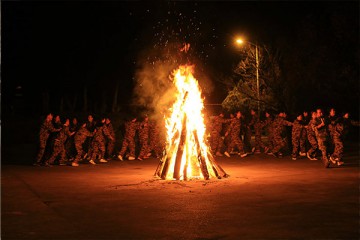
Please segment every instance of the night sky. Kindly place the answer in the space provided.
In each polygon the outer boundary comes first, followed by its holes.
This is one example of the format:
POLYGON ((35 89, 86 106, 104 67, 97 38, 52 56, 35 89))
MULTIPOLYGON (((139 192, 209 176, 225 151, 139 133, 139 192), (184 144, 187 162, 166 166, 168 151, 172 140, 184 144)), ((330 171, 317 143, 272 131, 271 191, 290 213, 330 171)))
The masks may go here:
MULTIPOLYGON (((10 2, 4 1, 2 5, 2 96, 3 112, 7 112, 20 101, 33 115, 42 113, 42 100, 45 91, 50 94, 49 102, 50 110, 58 111, 58 107, 61 96, 67 95, 71 100, 77 95, 81 96, 85 85, 88 90, 90 99, 108 96, 107 102, 111 104, 114 87, 119 86, 119 104, 128 104, 132 102, 134 83, 137 70, 145 61, 149 64, 164 57, 156 53, 172 45, 187 42, 191 44, 192 56, 202 72, 212 81, 213 86, 207 93, 207 103, 220 103, 226 95, 226 87, 217 81, 220 76, 232 74, 232 69, 237 59, 233 44, 234 37, 239 34, 246 36, 251 40, 271 46, 282 46, 286 49, 288 45, 305 47, 298 36, 297 31, 310 16, 322 33, 322 38, 330 41, 340 41, 333 38, 334 33, 329 27, 328 36, 324 35, 328 27, 327 22, 322 20, 330 14, 340 15, 339 19, 347 19, 345 25, 353 32, 346 38, 352 41, 342 43, 356 56, 350 63, 352 69, 358 69, 359 5, 357 1, 347 2, 326 1, 322 2, 245 2, 241 1, 221 2, 151 2, 133 1, 119 2, 115 1, 107 2, 86 1, 64 2, 24 2, 20 1, 10 2)), ((349 89, 359 89, 358 80, 354 80, 348 84, 349 89)), ((355 106, 351 110, 358 109, 358 95, 350 99, 355 106)), ((304 93, 295 98, 305 99, 304 93)), ((344 59, 350 58, 345 54, 344 59)), ((340 103, 345 105, 347 100, 340 103)))

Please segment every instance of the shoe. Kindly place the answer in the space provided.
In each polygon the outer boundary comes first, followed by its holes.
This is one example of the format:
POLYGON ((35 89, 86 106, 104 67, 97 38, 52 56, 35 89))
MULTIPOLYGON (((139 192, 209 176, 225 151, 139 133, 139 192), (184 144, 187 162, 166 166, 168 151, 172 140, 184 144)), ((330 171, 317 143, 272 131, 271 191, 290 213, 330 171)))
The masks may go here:
POLYGON ((260 150, 256 150, 255 153, 256 154, 260 154, 262 152, 260 150))
POLYGON ((45 162, 43 166, 46 167, 52 167, 52 165, 50 165, 47 161, 46 164, 45 162))
POLYGON ((107 163, 108 161, 104 159, 100 159, 100 162, 103 163, 107 163))
POLYGON ((135 157, 131 156, 130 157, 129 155, 128 160, 135 160, 135 157))
POLYGON ((143 158, 140 157, 136 158, 140 161, 143 161, 143 158))
POLYGON ((326 157, 322 157, 323 165, 324 163, 325 168, 328 168, 330 165, 331 161, 325 156, 326 157))
POLYGON ((305 153, 299 152, 299 155, 303 157, 307 156, 307 153, 305 153))
POLYGON ((221 157, 224 155, 219 152, 215 152, 217 153, 214 155, 221 157))
POLYGON ((284 155, 280 152, 279 152, 276 154, 278 158, 282 158, 283 156, 284 155))
POLYGON ((224 154, 226 156, 230 158, 230 154, 229 153, 225 151, 224 154))
POLYGON ((91 159, 89 162, 90 164, 95 165, 97 164, 91 159))
POLYGON ((148 157, 149 157, 153 154, 149 153, 145 156, 148 157))
POLYGON ((276 157, 278 156, 275 154, 276 153, 270 152, 266 154, 276 157))
POLYGON ((307 151, 306 155, 309 160, 313 160, 313 159, 307 151))
POLYGON ((340 166, 344 164, 345 163, 341 161, 337 161, 337 165, 340 166))
POLYGON ((297 160, 297 158, 296 157, 292 157, 292 160, 297 160))
POLYGON ((71 166, 76 167, 80 166, 79 165, 78 163, 74 162, 73 163, 72 161, 71 166))
POLYGON ((330 155, 329 159, 331 162, 332 163, 335 165, 337 165, 337 161, 331 156, 330 155))
POLYGON ((60 162, 59 165, 60 166, 66 166, 68 164, 64 162, 60 162))
POLYGON ((118 159, 121 161, 123 161, 123 157, 120 155, 118 155, 118 159))
POLYGON ((245 157, 249 154, 245 153, 243 154, 239 154, 241 158, 245 157))

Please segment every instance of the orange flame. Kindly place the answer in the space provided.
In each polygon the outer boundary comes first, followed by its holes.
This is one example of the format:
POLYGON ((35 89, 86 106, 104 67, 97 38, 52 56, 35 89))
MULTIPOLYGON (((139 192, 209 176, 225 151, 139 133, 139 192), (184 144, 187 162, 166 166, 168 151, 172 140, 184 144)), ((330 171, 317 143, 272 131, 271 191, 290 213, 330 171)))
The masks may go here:
POLYGON ((210 150, 206 142, 205 136, 206 128, 204 122, 203 109, 204 107, 198 82, 193 75, 194 65, 183 65, 173 72, 173 82, 177 88, 176 100, 170 110, 170 116, 164 118, 167 132, 167 140, 166 153, 160 162, 161 166, 155 173, 163 179, 173 180, 208 179, 212 177, 228 176, 216 163, 210 152, 210 150))

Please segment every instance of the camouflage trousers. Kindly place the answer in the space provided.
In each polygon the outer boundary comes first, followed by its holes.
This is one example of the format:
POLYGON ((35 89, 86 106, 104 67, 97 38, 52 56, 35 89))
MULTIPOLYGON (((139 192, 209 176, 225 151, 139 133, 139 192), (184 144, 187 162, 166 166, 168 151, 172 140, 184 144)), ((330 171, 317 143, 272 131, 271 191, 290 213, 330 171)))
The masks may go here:
POLYGON ((159 137, 155 137, 151 139, 149 146, 149 152, 154 151, 156 157, 161 157, 163 153, 165 146, 164 147, 165 140, 161 140, 159 137))
POLYGON ((272 150, 273 153, 277 153, 283 148, 286 146, 286 142, 285 141, 281 136, 282 135, 273 135, 272 144, 274 146, 272 150))
POLYGON ((48 135, 45 136, 41 136, 40 134, 39 143, 39 150, 38 154, 36 158, 37 163, 40 163, 42 159, 45 152, 47 142, 48 138, 48 135))
POLYGON ((110 157, 113 155, 115 142, 114 140, 109 140, 107 143, 106 150, 107 156, 110 157))
POLYGON ((331 158, 337 158, 341 159, 343 155, 343 142, 341 138, 342 137, 334 136, 332 138, 334 146, 334 150, 331 156, 333 157, 331 158))
POLYGON ((327 137, 324 135, 316 133, 316 138, 318 145, 319 150, 322 152, 322 156, 323 158, 327 158, 327 150, 326 143, 327 137))
POLYGON ((104 158, 105 150, 105 143, 102 141, 93 141, 92 144, 92 149, 90 159, 94 160, 98 158, 97 157, 100 159, 102 159, 104 158))
POLYGON ((210 146, 213 153, 216 154, 216 153, 221 151, 221 148, 223 143, 223 139, 221 138, 221 134, 219 132, 215 131, 214 131, 212 132, 211 133, 211 137, 210 146))
POLYGON ((142 158, 143 158, 149 153, 150 149, 148 141, 148 138, 144 137, 143 137, 139 139, 140 141, 140 150, 139 157, 142 158))
POLYGON ((264 149, 266 147, 264 143, 262 141, 261 136, 261 132, 256 130, 255 133, 255 151, 258 152, 262 149, 264 149))
POLYGON ((306 139, 302 138, 301 134, 293 134, 292 137, 292 147, 293 145, 292 153, 292 157, 297 157, 298 155, 299 149, 301 153, 306 153, 305 144, 305 140, 306 139))
POLYGON ((244 144, 244 150, 247 152, 251 152, 252 149, 251 144, 251 137, 252 133, 251 129, 247 128, 244 133, 244 141, 243 146, 244 144))
POLYGON ((227 147, 227 152, 229 152, 230 153, 236 146, 238 149, 240 154, 243 154, 244 152, 244 147, 243 143, 241 139, 238 135, 232 135, 231 138, 229 145, 227 147))
POLYGON ((125 153, 128 148, 129 148, 129 155, 133 157, 135 157, 135 141, 134 137, 130 138, 131 137, 126 137, 123 141, 121 151, 120 149, 119 155, 124 156, 125 153))
POLYGON ((53 152, 50 157, 46 162, 48 162, 50 164, 54 164, 55 160, 59 155, 60 157, 59 164, 60 162, 60 164, 65 162, 66 160, 66 152, 65 147, 63 142, 56 140, 55 139, 54 145, 53 152))

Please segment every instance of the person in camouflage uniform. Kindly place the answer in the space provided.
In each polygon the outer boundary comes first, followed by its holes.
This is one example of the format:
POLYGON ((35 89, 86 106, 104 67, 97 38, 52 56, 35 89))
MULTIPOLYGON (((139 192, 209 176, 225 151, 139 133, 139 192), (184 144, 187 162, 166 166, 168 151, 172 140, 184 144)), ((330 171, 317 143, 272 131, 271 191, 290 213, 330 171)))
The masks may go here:
MULTIPOLYGON (((88 136, 86 140, 85 141, 84 148, 85 154, 85 158, 92 155, 92 150, 91 145, 92 147, 93 136, 89 137, 88 136)), ((94 119, 93 115, 89 114, 88 117, 86 124, 86 128, 92 133, 95 131, 96 127, 96 123, 94 119)))
POLYGON ((252 152, 255 152, 255 154, 259 154, 261 153, 261 149, 264 149, 267 153, 267 148, 264 143, 263 143, 261 138, 262 132, 262 130, 265 125, 265 123, 260 121, 259 115, 257 114, 255 110, 252 109, 251 111, 252 119, 252 124, 254 129, 255 137, 255 145, 252 149, 252 152))
POLYGON ((329 116, 327 118, 325 123, 327 124, 327 128, 329 135, 330 139, 329 137, 329 152, 333 151, 335 147, 335 144, 333 136, 334 136, 335 132, 336 125, 339 120, 339 119, 336 114, 336 110, 333 108, 331 108, 329 112, 329 116))
POLYGON ((326 125, 325 120, 323 117, 323 113, 321 109, 317 109, 316 114, 316 116, 314 126, 315 134, 318 145, 319 150, 322 152, 322 159, 325 167, 329 167, 330 163, 330 162, 327 155, 327 150, 326 143, 328 136, 327 129, 326 125))
POLYGON ((236 117, 231 120, 231 122, 230 126, 228 130, 225 134, 225 136, 231 134, 231 138, 230 143, 227 147, 227 151, 224 152, 224 153, 227 157, 231 157, 230 156, 229 152, 235 147, 237 147, 239 151, 239 155, 242 157, 246 157, 247 155, 248 154, 244 152, 244 148, 243 143, 240 137, 241 125, 241 113, 240 111, 236 113, 236 117))
POLYGON ((310 143, 309 145, 307 134, 307 127, 309 123, 311 117, 307 111, 303 111, 303 116, 302 114, 303 121, 302 119, 302 124, 304 127, 302 133, 300 137, 302 142, 304 142, 304 146, 305 152, 300 151, 299 155, 303 157, 305 157, 307 156, 306 149, 309 149, 310 143))
POLYGON ((147 117, 146 115, 142 122, 139 123, 139 128, 138 128, 140 147, 140 152, 138 158, 139 161, 143 161, 144 158, 148 158, 149 156, 150 149, 149 146, 149 129, 150 127, 148 115, 147 117))
MULTIPOLYGON (((254 127, 255 121, 256 121, 255 117, 257 116, 251 114, 251 116, 250 120, 246 120, 246 117, 244 123, 246 124, 243 124, 243 130, 244 136, 243 140, 244 148, 245 152, 249 154, 253 153, 251 143, 252 130, 254 127)), ((253 111, 252 109, 251 111, 253 111)), ((243 117, 245 117, 244 115, 243 117)))
POLYGON ((66 165, 66 159, 65 142, 68 137, 74 134, 74 131, 73 133, 69 131, 70 120, 68 119, 67 118, 62 128, 57 136, 54 141, 53 153, 50 157, 45 163, 46 166, 53 165, 57 157, 60 156, 59 165, 66 165))
POLYGON ((135 135, 138 128, 137 118, 133 118, 133 119, 125 123, 125 134, 121 149, 118 156, 119 160, 123 161, 123 157, 127 149, 129 148, 129 155, 128 160, 135 160, 135 135))
MULTIPOLYGON (((65 145, 66 152, 68 159, 74 159, 76 155, 76 150, 74 142, 74 138, 75 134, 68 137, 66 142, 65 145)), ((76 117, 74 117, 71 122, 69 128, 70 132, 75 132, 75 133, 79 130, 79 126, 78 121, 76 117)))
POLYGON ((112 124, 110 119, 108 118, 106 118, 105 121, 106 127, 111 137, 112 138, 107 138, 107 142, 106 149, 107 156, 108 158, 112 158, 113 157, 115 141, 115 132, 112 124))
POLYGON ((46 117, 45 121, 42 124, 40 128, 39 137, 39 151, 36 158, 36 162, 33 164, 36 166, 40 166, 42 161, 42 160, 45 150, 50 133, 54 132, 58 132, 62 129, 58 128, 55 128, 52 123, 53 117, 52 113, 49 113, 46 117))
POLYGON ((77 154, 73 162, 72 161, 72 166, 79 166, 78 162, 82 159, 84 153, 83 146, 87 138, 95 136, 94 135, 96 130, 93 132, 91 132, 87 129, 86 124, 87 123, 84 123, 74 136, 74 142, 77 153, 77 154))
POLYGON ((274 147, 272 150, 272 152, 270 154, 277 157, 282 157, 283 154, 282 153, 280 150, 286 146, 286 143, 284 139, 283 138, 283 134, 285 130, 285 126, 292 126, 292 123, 286 120, 285 119, 286 115, 284 112, 280 112, 273 122, 273 143, 272 143, 274 147))
POLYGON ((108 161, 104 159, 104 158, 106 147, 106 139, 114 140, 105 124, 105 118, 103 118, 96 128, 91 147, 92 149, 92 153, 90 156, 89 164, 90 163, 94 165, 96 164, 94 160, 98 158, 99 158, 101 163, 105 163, 108 161))
POLYGON ((155 155, 155 157, 159 158, 162 157, 165 146, 166 139, 165 134, 165 129, 164 127, 160 127, 160 124, 159 123, 155 121, 151 121, 150 124, 150 130, 149 128, 150 135, 149 144, 149 148, 150 154, 152 150, 153 151, 155 155))
POLYGON ((223 156, 221 153, 221 148, 223 144, 223 140, 224 141, 221 135, 222 129, 224 123, 231 122, 228 120, 224 119, 224 115, 225 114, 221 113, 220 114, 216 116, 212 116, 211 119, 212 120, 211 135, 210 147, 212 151, 212 153, 216 155, 217 156, 223 156))
MULTIPOLYGON (((224 140, 223 148, 225 148, 225 152, 227 148, 230 144, 231 139, 231 135, 229 133, 226 137, 225 135, 226 131, 227 133, 229 129, 231 124, 231 120, 235 118, 234 114, 231 113, 229 116, 229 120, 228 118, 226 123, 225 123, 223 128, 224 140)), ((229 153, 233 152, 233 149, 229 150, 232 151, 229 153)))
POLYGON ((307 133, 307 138, 309 142, 310 146, 309 150, 307 151, 306 155, 309 160, 318 160, 315 156, 317 148, 318 148, 318 144, 316 139, 315 128, 316 112, 311 112, 311 119, 306 127, 307 133))
POLYGON ((306 152, 305 147, 305 140, 304 142, 302 137, 301 137, 305 128, 305 127, 303 124, 303 116, 301 112, 300 114, 298 114, 296 119, 294 120, 292 128, 292 148, 293 146, 292 153, 292 160, 296 160, 298 156, 299 151, 299 147, 301 153, 305 153, 306 152))
POLYGON ((272 129, 273 119, 270 113, 269 112, 265 112, 265 120, 262 127, 265 128, 266 134, 268 138, 268 145, 265 149, 265 153, 266 153, 270 150, 271 152, 273 148, 273 133, 272 129))
POLYGON ((342 120, 341 122, 340 118, 336 123, 332 131, 332 140, 334 144, 334 150, 332 154, 330 156, 330 161, 334 164, 338 165, 339 166, 343 164, 343 162, 341 161, 343 154, 343 148, 344 150, 343 143, 343 139, 344 125, 342 120))

